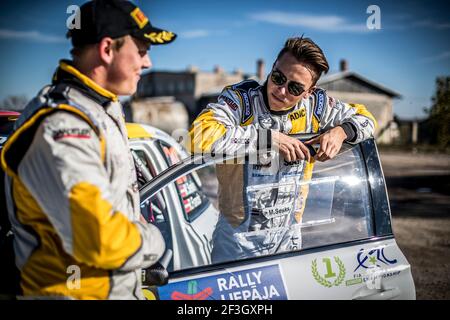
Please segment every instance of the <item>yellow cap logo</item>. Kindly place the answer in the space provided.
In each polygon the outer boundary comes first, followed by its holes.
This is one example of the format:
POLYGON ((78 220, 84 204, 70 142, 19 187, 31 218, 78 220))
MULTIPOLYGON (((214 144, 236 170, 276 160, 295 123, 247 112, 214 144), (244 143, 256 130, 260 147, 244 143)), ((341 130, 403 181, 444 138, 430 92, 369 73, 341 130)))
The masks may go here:
POLYGON ((148 22, 148 19, 142 11, 137 7, 130 13, 131 16, 135 21, 138 25, 141 30, 148 22))
POLYGON ((154 43, 159 43, 163 44, 163 43, 171 41, 174 36, 175 36, 174 33, 166 31, 162 31, 158 33, 154 32, 153 32, 149 34, 144 34, 145 37, 149 39, 154 43))

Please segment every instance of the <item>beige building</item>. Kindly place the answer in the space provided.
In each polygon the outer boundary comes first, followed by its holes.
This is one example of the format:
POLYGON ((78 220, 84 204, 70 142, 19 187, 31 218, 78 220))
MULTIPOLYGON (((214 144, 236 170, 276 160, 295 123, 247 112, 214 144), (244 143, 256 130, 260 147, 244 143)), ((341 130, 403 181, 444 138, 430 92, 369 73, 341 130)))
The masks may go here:
POLYGON ((137 92, 134 98, 136 100, 144 98, 167 96, 171 96, 186 106, 190 119, 193 120, 205 105, 198 105, 203 96, 213 94, 220 92, 225 86, 239 82, 244 79, 244 74, 239 70, 229 73, 225 72, 220 66, 216 66, 212 72, 201 71, 194 67, 188 67, 187 70, 175 72, 163 71, 153 71, 148 73, 143 76, 139 83, 137 92))
POLYGON ((171 113, 173 119, 181 117, 183 121, 175 121, 179 128, 187 128, 190 124, 206 105, 210 102, 216 101, 219 94, 225 86, 237 83, 245 79, 251 78, 264 79, 264 62, 258 59, 257 63, 256 76, 245 74, 239 69, 231 73, 224 71, 220 66, 216 66, 211 72, 205 71, 201 71, 197 68, 192 66, 183 71, 152 71, 143 75, 139 83, 137 92, 132 98, 127 107, 128 119, 135 122, 146 123, 153 125, 166 131, 166 127, 172 127, 163 123, 166 119, 167 114, 171 113), (180 111, 178 106, 181 104, 185 106, 185 112, 180 111), (183 126, 179 123, 184 122, 183 126))
POLYGON ((398 93, 382 85, 372 81, 355 72, 349 71, 347 62, 343 59, 340 64, 340 72, 324 76, 319 79, 318 85, 326 90, 329 95, 344 102, 353 103, 364 104, 377 120, 378 124, 375 134, 376 139, 378 143, 384 143, 388 144, 393 142, 398 136, 398 130, 396 122, 394 121, 393 104, 393 100, 402 97, 398 93))
POLYGON ((184 71, 173 72, 165 71, 152 71, 143 75, 138 84, 138 89, 136 93, 132 98, 127 107, 130 115, 129 119, 134 122, 150 124, 163 130, 170 134, 176 129, 188 129, 189 125, 200 112, 203 107, 204 100, 202 98, 204 94, 208 95, 212 92, 219 92, 225 86, 242 81, 244 78, 243 74, 239 70, 230 74, 226 72, 218 66, 211 72, 200 71, 194 67, 190 67, 184 71))
POLYGON ((144 98, 134 99, 123 106, 125 106, 127 121, 145 124, 149 124, 162 130, 171 135, 178 129, 188 129, 189 121, 189 116, 184 104, 178 101, 172 96, 165 96, 161 97, 144 98))

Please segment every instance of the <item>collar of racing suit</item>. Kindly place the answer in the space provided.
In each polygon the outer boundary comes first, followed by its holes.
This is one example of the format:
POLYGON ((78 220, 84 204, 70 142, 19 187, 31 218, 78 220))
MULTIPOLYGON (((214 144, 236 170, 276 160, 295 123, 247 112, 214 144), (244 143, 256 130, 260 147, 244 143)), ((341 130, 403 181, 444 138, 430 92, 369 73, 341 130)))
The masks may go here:
POLYGON ((267 80, 263 83, 262 91, 264 103, 271 114, 281 116, 281 115, 285 115, 291 112, 295 107, 295 105, 289 109, 278 111, 271 110, 268 99, 267 90, 267 80))
POLYGON ((74 67, 71 61, 67 60, 61 60, 58 68, 55 72, 52 79, 52 84, 64 83, 76 88, 99 104, 105 107, 109 103, 112 101, 118 101, 118 97, 113 93, 103 88, 88 77, 82 73, 74 67))

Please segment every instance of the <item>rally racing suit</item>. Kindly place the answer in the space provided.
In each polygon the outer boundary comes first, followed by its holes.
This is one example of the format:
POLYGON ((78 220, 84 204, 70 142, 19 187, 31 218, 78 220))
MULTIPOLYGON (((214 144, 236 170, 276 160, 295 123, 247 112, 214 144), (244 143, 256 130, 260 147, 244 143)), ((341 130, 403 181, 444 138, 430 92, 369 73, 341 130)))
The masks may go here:
POLYGON ((69 61, 62 61, 54 76, 52 85, 44 88, 28 105, 16 123, 16 128, 4 147, 1 159, 2 165, 8 175, 6 183, 8 211, 15 237, 16 263, 21 272, 21 286, 24 296, 87 299, 143 299, 141 288, 141 269, 153 265, 162 255, 166 245, 157 227, 139 222, 140 213, 139 196, 133 159, 130 153, 122 108, 117 96, 99 86, 72 66, 69 61))
POLYGON ((375 119, 363 105, 343 103, 328 96, 323 89, 318 88, 306 99, 301 100, 298 104, 286 111, 270 111, 267 97, 267 84, 261 85, 251 79, 223 89, 217 103, 210 103, 195 120, 190 131, 191 151, 195 153, 206 153, 230 155, 247 154, 244 162, 240 164, 217 164, 216 170, 219 187, 219 206, 220 216, 213 235, 212 261, 217 262, 298 249, 301 249, 301 240, 300 225, 308 191, 308 181, 312 178, 313 162, 299 161, 287 162, 275 151, 271 151, 270 162, 258 155, 256 158, 247 156, 271 150, 271 130, 279 131, 285 134, 310 133, 320 133, 337 126, 342 125, 351 143, 357 143, 372 136, 376 123, 375 119))

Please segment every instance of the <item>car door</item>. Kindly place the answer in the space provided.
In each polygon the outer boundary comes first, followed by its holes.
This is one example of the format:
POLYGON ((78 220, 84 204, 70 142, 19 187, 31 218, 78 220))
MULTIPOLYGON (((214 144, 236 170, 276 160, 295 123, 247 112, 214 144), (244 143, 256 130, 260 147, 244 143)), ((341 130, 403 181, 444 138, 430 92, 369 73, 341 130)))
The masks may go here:
MULTIPOLYGON (((162 299, 254 300, 269 299, 415 299, 415 292, 410 265, 399 248, 392 233, 390 211, 384 180, 375 143, 372 139, 355 146, 345 145, 336 159, 315 165, 312 179, 307 182, 308 192, 304 214, 300 224, 302 244, 297 250, 246 258, 229 258, 223 262, 214 264, 206 263, 170 272, 171 279, 166 286, 144 288, 147 297, 162 299)), ((196 156, 182 161, 172 167, 143 188, 141 196, 143 201, 154 198, 167 184, 192 172, 196 172, 204 179, 214 180, 214 162, 196 156)))
MULTIPOLYGON (((183 268, 210 263, 211 242, 212 234, 218 213, 202 190, 200 180, 195 172, 179 178, 168 184, 163 190, 150 200, 141 202, 141 211, 148 222, 154 223, 162 232, 168 248, 174 251, 173 258, 168 270, 177 270, 183 268)), ((156 173, 160 173, 179 160, 184 155, 181 148, 167 141, 156 139, 142 139, 130 143, 139 176, 144 175, 138 179, 148 183, 156 173), (144 170, 139 170, 140 166, 144 170)))

